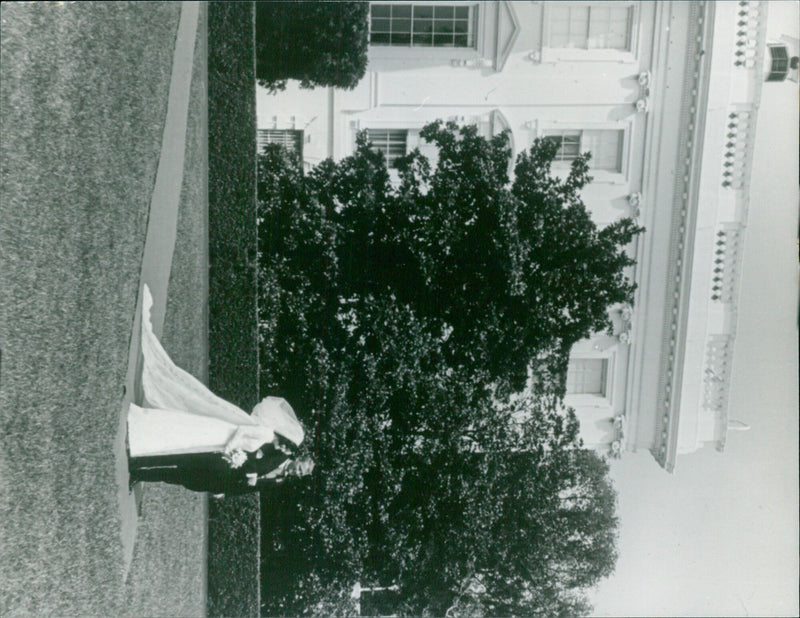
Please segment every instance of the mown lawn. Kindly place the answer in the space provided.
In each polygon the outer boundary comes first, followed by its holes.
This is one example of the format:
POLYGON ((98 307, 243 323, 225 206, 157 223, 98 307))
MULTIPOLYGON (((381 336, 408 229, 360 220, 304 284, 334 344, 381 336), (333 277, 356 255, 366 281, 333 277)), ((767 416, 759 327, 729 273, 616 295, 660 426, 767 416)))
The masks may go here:
MULTIPOLYGON (((148 210, 159 158, 180 3, 3 3, 0 48, 0 161, 0 343, 2 350, 0 393, 0 615, 201 615, 204 611, 204 498, 179 489, 147 488, 134 558, 127 585, 123 583, 123 561, 113 453, 135 307, 148 210)), ((196 68, 187 140, 186 169, 163 341, 177 363, 202 377, 206 365, 205 316, 206 279, 204 188, 205 167, 201 68, 196 68)))

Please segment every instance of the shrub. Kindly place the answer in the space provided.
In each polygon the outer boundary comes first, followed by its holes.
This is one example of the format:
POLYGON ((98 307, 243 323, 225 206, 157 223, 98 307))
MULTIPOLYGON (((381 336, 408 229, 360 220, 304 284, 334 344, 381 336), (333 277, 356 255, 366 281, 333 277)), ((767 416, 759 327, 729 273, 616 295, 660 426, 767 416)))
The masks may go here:
POLYGON ((364 75, 367 63, 369 3, 363 1, 333 2, 314 2, 293 1, 289 2, 256 2, 256 38, 257 76, 259 84, 273 91, 285 89, 287 79, 298 79, 303 87, 326 86, 353 89, 364 75))

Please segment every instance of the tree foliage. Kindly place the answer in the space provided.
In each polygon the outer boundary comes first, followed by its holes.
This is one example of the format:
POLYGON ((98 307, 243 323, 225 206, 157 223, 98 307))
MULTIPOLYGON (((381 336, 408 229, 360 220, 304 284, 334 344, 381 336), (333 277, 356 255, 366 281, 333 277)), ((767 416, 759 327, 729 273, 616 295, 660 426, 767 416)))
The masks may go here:
POLYGON ((587 156, 580 156, 563 179, 552 173, 553 145, 541 139, 519 157, 510 180, 508 136, 481 137, 475 128, 433 122, 421 134, 439 148, 435 167, 416 150, 398 162, 398 179, 393 183, 384 158, 361 133, 354 154, 338 162, 327 160, 304 176, 290 154, 273 144, 259 158, 259 224, 262 391, 287 397, 302 415, 310 431, 306 446, 319 462, 313 484, 264 498, 263 556, 282 556, 280 573, 265 563, 265 597, 270 614, 354 613, 351 585, 398 586, 394 611, 412 615, 575 615, 589 612, 583 591, 611 572, 616 558, 615 496, 604 460, 581 447, 575 413, 562 407, 564 364, 571 344, 606 325, 609 304, 632 301, 633 288, 624 271, 633 263, 624 249, 639 230, 629 218, 598 229, 581 201, 580 190, 590 181, 587 156))
POLYGON ((284 90, 288 78, 301 81, 301 87, 330 86, 348 89, 353 89, 365 73, 367 61, 369 3, 364 1, 256 1, 256 75, 260 84, 274 90, 284 90))

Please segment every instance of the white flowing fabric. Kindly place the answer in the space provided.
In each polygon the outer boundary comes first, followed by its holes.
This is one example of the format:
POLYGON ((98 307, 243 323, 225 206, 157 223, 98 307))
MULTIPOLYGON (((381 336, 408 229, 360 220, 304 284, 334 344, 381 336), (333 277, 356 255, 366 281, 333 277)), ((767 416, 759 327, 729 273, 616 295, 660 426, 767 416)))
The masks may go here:
MULTIPOLYGON (((130 452, 132 457, 223 451, 239 427, 226 421, 203 415, 198 415, 183 411, 158 408, 142 408, 131 402, 128 414, 128 421, 130 452)), ((270 434, 263 437, 271 439, 270 434)))
POLYGON ((304 432, 289 403, 280 398, 267 397, 254 408, 253 415, 248 414, 236 406, 215 395, 197 379, 173 363, 152 330, 150 313, 153 301, 149 288, 145 284, 143 293, 141 346, 143 356, 142 383, 147 407, 140 407, 131 403, 128 414, 129 448, 131 457, 229 450, 237 448, 252 452, 273 439, 275 431, 298 445, 304 440, 304 432))

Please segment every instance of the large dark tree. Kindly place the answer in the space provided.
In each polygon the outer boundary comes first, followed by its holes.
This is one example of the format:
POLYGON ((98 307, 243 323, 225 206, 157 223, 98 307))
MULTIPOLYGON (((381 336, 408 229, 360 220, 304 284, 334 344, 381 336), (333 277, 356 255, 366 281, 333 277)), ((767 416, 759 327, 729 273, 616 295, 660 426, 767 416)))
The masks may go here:
POLYGON ((393 182, 383 157, 360 134, 355 153, 339 162, 325 161, 305 177, 289 153, 271 144, 260 158, 259 192, 262 392, 287 396, 310 428, 306 446, 319 462, 313 485, 264 497, 265 599, 269 613, 342 613, 352 608, 351 585, 397 586, 391 610, 406 613, 570 615, 589 611, 582 591, 610 573, 615 561, 615 498, 603 460, 580 447, 575 416, 561 405, 566 357, 572 343, 606 326, 608 305, 632 300, 633 287, 624 272, 633 263, 624 249, 639 230, 629 218, 598 229, 581 201, 580 191, 590 180, 586 156, 579 157, 563 180, 550 171, 556 147, 541 139, 519 157, 510 181, 508 136, 483 139, 474 128, 432 123, 421 134, 439 148, 435 167, 416 151, 398 162, 399 181, 393 182), (531 370, 534 378, 524 396, 519 396, 531 370))
POLYGON ((581 592, 612 572, 616 557, 615 546, 616 532, 615 495, 607 476, 607 465, 596 453, 579 448, 576 418, 559 410, 552 397, 529 395, 503 407, 482 411, 482 421, 463 434, 459 448, 406 463, 401 487, 388 508, 389 514, 385 524, 394 560, 386 560, 382 582, 399 582, 398 598, 402 613, 444 615, 450 608, 480 608, 486 615, 571 615, 586 603, 581 592))
POLYGON ((613 303, 631 302, 635 286, 627 279, 625 269, 634 263, 624 249, 641 229, 628 217, 598 229, 581 199, 581 190, 589 181, 588 154, 573 161, 569 175, 562 180, 552 174, 551 165, 557 150, 552 142, 540 139, 518 157, 513 182, 509 183, 509 141, 506 133, 488 140, 479 135, 475 126, 462 127, 438 122, 426 126, 420 134, 438 147, 438 162, 433 170, 417 150, 398 163, 402 183, 397 189, 389 184, 387 174, 363 137, 354 155, 338 164, 324 177, 334 182, 317 190, 323 204, 338 205, 337 216, 346 235, 339 248, 343 268, 352 263, 354 275, 341 283, 355 294, 391 292, 448 337, 446 351, 451 365, 479 368, 516 391, 523 387, 529 362, 542 350, 569 345, 609 326, 608 309, 613 303))
POLYGON ((284 90, 287 79, 299 79, 302 87, 331 86, 352 90, 364 75, 367 63, 369 2, 363 1, 266 1, 258 0, 256 6, 256 75, 260 84, 274 90, 284 90))

